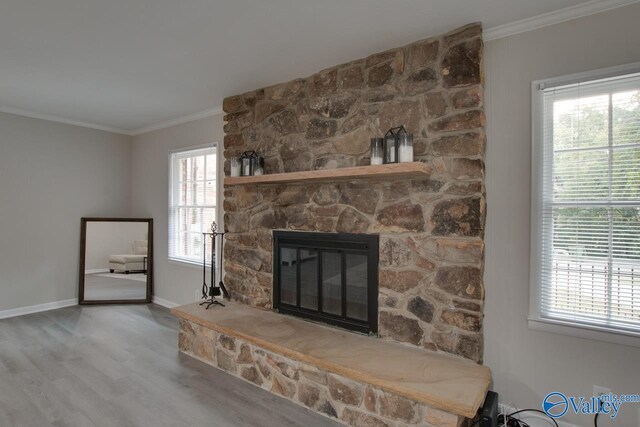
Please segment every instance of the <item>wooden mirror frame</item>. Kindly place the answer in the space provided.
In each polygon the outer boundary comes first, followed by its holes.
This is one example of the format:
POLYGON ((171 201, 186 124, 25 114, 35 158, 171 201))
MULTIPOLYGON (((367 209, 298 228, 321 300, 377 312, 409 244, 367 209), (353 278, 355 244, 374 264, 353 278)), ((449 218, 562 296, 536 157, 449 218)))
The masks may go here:
POLYGON ((80 260, 79 265, 79 295, 78 304, 83 305, 110 304, 131 304, 152 303, 153 274, 153 263, 154 259, 153 250, 153 218, 119 218, 83 217, 81 220, 80 260), (86 247, 86 239, 87 223, 90 222, 143 222, 148 224, 147 277, 146 298, 133 300, 132 299, 116 300, 85 300, 84 295, 84 286, 86 247))

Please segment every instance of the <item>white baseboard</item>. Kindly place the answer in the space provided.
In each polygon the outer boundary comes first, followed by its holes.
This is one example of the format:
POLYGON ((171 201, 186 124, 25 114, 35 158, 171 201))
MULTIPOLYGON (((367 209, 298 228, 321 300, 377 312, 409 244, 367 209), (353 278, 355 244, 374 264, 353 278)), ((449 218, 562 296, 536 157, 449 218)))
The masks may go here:
POLYGON ((179 306, 180 304, 175 303, 158 297, 153 295, 152 302, 159 305, 170 309, 179 306))
POLYGON ((0 311, 0 319, 8 318, 46 311, 61 308, 77 305, 78 303, 77 297, 73 299, 71 299, 41 304, 29 306, 6 310, 0 311))
POLYGON ((108 269, 88 269, 90 270, 85 270, 85 274, 92 274, 107 273, 111 271, 108 269))
MULTIPOLYGON (((0 319, 15 317, 30 314, 77 305, 78 303, 77 298, 47 303, 5 310, 0 311, 0 319)), ((167 308, 173 308, 181 305, 155 296, 153 298, 152 302, 167 308)))

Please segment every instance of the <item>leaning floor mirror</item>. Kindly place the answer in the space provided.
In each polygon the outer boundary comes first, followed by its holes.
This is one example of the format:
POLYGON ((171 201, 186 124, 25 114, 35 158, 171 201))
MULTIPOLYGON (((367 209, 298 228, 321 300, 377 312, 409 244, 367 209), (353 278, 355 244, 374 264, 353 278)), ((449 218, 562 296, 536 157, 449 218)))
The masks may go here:
POLYGON ((132 303, 151 303, 151 296, 153 276, 153 220, 148 218, 81 218, 81 236, 79 282, 79 304, 132 303))

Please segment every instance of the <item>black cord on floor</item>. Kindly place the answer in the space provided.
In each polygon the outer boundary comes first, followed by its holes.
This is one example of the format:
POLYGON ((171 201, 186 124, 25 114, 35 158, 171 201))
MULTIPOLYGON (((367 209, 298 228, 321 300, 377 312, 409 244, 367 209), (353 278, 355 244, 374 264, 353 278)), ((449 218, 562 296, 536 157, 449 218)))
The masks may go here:
MULTIPOLYGON (((555 419, 551 417, 549 417, 546 413, 541 410, 535 409, 523 409, 511 413, 506 415, 506 423, 507 423, 505 427, 529 427, 529 424, 515 417, 517 415, 526 412, 535 412, 543 414, 547 417, 554 423, 555 427, 559 427, 559 426, 555 419)), ((500 414, 498 419, 504 415, 500 414)))
POLYGON ((509 418, 508 415, 500 413, 498 416, 499 427, 530 427, 527 423, 523 421, 516 418, 509 418))
MULTIPOLYGON (((594 419, 594 426, 597 427, 598 427, 598 419, 600 412, 600 405, 598 408, 598 412, 595 414, 594 419)), ((601 394, 599 397, 598 395, 598 401, 601 405, 602 399, 601 394)))

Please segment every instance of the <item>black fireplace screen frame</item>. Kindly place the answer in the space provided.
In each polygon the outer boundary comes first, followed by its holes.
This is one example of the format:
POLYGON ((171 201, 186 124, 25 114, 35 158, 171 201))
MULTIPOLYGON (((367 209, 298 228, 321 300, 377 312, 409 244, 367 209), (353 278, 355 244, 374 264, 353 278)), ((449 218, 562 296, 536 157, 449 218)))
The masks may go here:
POLYGON ((357 234, 313 232, 273 231, 273 293, 274 309, 283 314, 288 314, 367 334, 377 334, 378 326, 378 294, 379 236, 371 234, 357 234), (282 292, 280 288, 281 268, 280 247, 317 250, 317 310, 301 307, 301 277, 299 263, 297 263, 296 286, 296 305, 289 304, 281 301, 282 292), (345 254, 352 254, 367 255, 367 321, 347 317, 346 278, 345 254), (341 256, 341 315, 323 312, 323 297, 322 256, 323 252, 339 252, 341 256))

